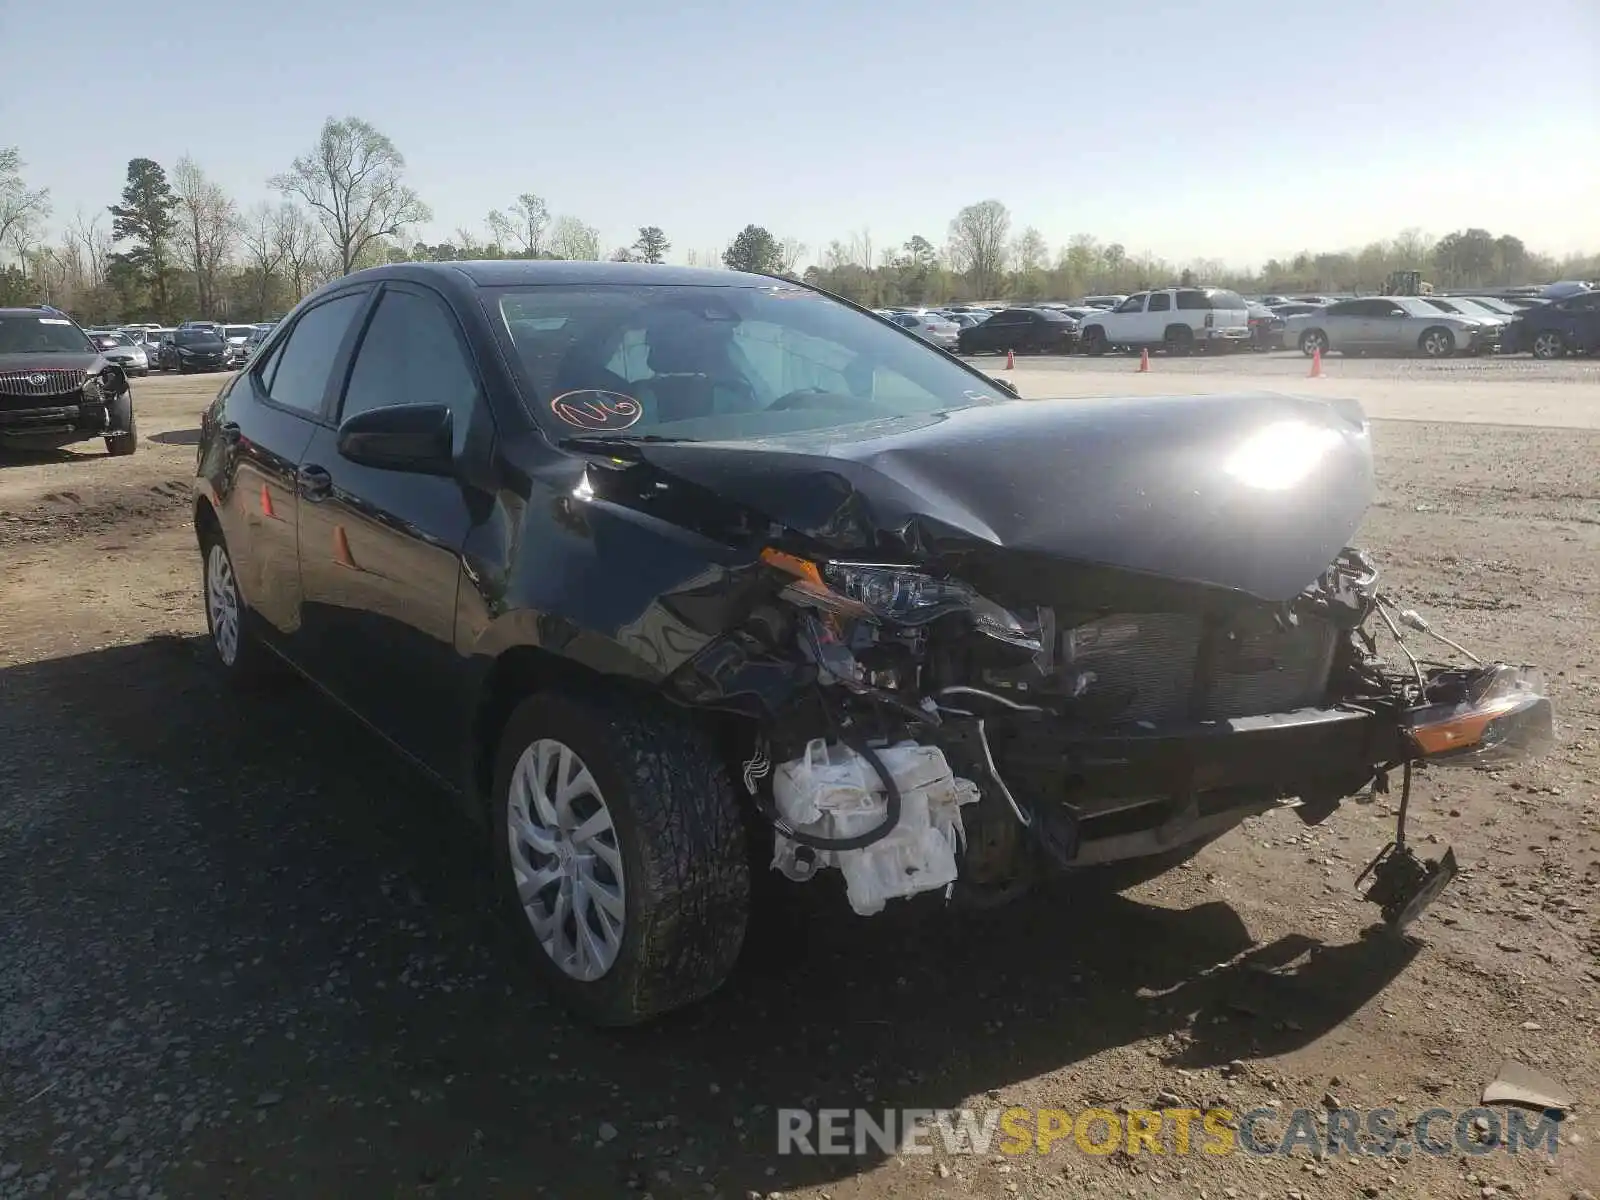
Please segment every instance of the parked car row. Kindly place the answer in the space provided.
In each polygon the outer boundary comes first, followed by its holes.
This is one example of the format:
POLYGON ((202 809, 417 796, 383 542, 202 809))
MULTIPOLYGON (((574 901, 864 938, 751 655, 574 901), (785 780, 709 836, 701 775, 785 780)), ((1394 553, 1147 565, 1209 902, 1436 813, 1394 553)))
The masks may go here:
POLYGON ((1334 351, 1354 353, 1418 353, 1432 358, 1461 353, 1528 353, 1546 361, 1572 354, 1600 354, 1600 290, 1576 291, 1561 299, 1521 306, 1500 298, 1434 295, 1370 297, 1343 300, 1285 316, 1278 337, 1282 347, 1299 349, 1305 355, 1334 351))
POLYGON ((207 320, 190 320, 172 328, 149 323, 110 328, 85 330, 101 348, 107 359, 117 363, 131 374, 144 375, 152 371, 176 371, 180 373, 231 369, 244 364, 274 326, 275 322, 231 324, 207 320))

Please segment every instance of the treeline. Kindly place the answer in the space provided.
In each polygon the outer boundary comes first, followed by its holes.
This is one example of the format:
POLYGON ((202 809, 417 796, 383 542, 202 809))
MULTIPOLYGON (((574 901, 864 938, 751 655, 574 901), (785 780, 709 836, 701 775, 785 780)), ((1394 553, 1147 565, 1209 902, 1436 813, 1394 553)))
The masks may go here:
MULTIPOLYGON (((52 236, 50 190, 30 186, 17 149, 0 148, 0 304, 50 303, 89 323, 143 320, 170 322, 194 316, 246 322, 283 313, 322 282, 354 270, 387 262, 496 258, 666 261, 673 246, 660 226, 641 226, 635 240, 604 255, 599 231, 574 215, 553 213, 544 198, 530 191, 487 213, 479 230, 463 228, 433 244, 411 234, 433 220, 430 208, 406 182, 406 159, 388 137, 364 120, 328 118, 314 146, 266 183, 272 197, 243 208, 187 156, 168 168, 146 157, 129 161, 121 197, 102 212, 77 216, 52 236)), ((1207 282, 1251 292, 1376 291, 1394 270, 1419 270, 1438 287, 1489 286, 1600 276, 1600 256, 1553 257, 1532 251, 1518 237, 1472 228, 1434 240, 1415 228, 1356 250, 1299 254, 1247 272, 1207 258, 1172 263, 1082 234, 1054 247, 1031 225, 1017 231, 1006 205, 993 199, 965 207, 952 220, 941 243, 919 234, 898 245, 880 246, 866 230, 829 243, 802 275, 808 281, 867 305, 946 303, 959 300, 1036 300, 1130 291, 1173 282, 1207 282)), ((687 262, 794 276, 808 256, 805 244, 751 223, 722 248, 682 253, 687 262)))
POLYGON ((965 207, 950 224, 943 248, 919 235, 898 246, 876 246, 867 232, 831 242, 804 275, 805 280, 868 306, 945 303, 963 300, 1015 300, 1069 299, 1096 294, 1126 293, 1174 283, 1206 283, 1254 293, 1378 291, 1392 271, 1420 269, 1425 279, 1440 287, 1502 286, 1600 277, 1600 255, 1556 257, 1531 251, 1518 237, 1472 228, 1434 239, 1412 228, 1391 239, 1340 252, 1303 252, 1287 259, 1270 259, 1256 271, 1242 270, 1212 258, 1173 262, 1079 233, 1053 249, 1033 226, 1015 232, 1010 212, 996 199, 965 207))
MULTIPOLYGON (((283 313, 324 281, 358 269, 393 261, 486 258, 601 258, 599 232, 576 216, 552 214, 544 199, 530 191, 485 216, 483 234, 464 229, 437 245, 407 235, 432 220, 431 210, 405 181, 406 159, 387 136, 360 118, 327 119, 315 145, 267 183, 274 196, 244 209, 191 158, 180 158, 170 169, 144 156, 129 161, 121 197, 102 213, 78 214, 52 237, 46 224, 52 212, 49 189, 29 187, 17 149, 0 149, 0 304, 49 303, 89 323, 142 320, 173 322, 192 316, 247 322, 283 313)), ((672 244, 659 227, 645 226, 631 245, 613 250, 611 258, 664 263, 672 244)))

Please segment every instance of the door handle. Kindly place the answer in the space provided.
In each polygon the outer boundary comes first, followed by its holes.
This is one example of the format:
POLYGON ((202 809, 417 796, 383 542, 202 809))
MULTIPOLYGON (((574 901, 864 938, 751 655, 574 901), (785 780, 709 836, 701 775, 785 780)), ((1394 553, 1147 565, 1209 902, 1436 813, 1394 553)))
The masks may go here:
POLYGON ((297 489, 300 496, 309 501, 316 502, 326 497, 332 491, 332 476, 326 469, 316 465, 304 465, 299 468, 296 475, 297 489))

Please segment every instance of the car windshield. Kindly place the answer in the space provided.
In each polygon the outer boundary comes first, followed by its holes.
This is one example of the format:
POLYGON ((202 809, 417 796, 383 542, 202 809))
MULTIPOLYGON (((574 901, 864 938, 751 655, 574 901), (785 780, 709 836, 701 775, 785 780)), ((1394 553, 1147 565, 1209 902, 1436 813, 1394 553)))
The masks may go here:
POLYGON ((218 334, 212 330, 191 328, 178 330, 173 336, 175 344, 188 346, 192 345, 215 344, 221 340, 218 334))
POLYGON ((245 338, 251 336, 255 331, 254 326, 228 326, 225 331, 228 338, 245 338))
POLYGON ((493 288, 489 290, 531 387, 530 404, 536 420, 559 437, 606 434, 701 441, 753 438, 911 416, 924 416, 1003 400, 1000 390, 919 340, 810 290, 792 286, 597 285, 586 287, 493 288))
POLYGON ((103 346, 109 345, 126 346, 132 345, 132 340, 127 334, 120 332, 108 332, 96 335, 96 340, 103 346))
POLYGON ((96 348, 71 320, 63 317, 23 315, 0 315, 0 354, 77 354, 94 353, 96 348))
POLYGON ((1493 298, 1473 298, 1472 303, 1501 315, 1515 315, 1519 310, 1514 306, 1493 298))

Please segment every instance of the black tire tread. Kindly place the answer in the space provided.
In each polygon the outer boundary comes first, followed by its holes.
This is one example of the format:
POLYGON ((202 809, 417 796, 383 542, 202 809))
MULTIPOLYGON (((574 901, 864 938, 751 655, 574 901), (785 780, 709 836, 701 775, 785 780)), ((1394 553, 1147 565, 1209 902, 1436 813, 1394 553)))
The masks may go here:
POLYGON ((576 1017, 601 1026, 630 1026, 705 998, 722 984, 739 958, 749 917, 751 884, 744 826, 731 778, 703 732, 684 716, 642 698, 542 693, 522 701, 507 721, 496 757, 493 829, 497 870, 510 914, 525 936, 541 973, 576 1017), (513 895, 503 817, 511 774, 523 750, 540 736, 555 737, 569 745, 595 774, 618 827, 626 867, 627 919, 622 950, 613 969, 593 984, 569 979, 545 956, 513 895))

